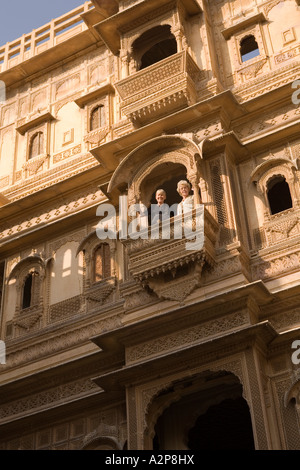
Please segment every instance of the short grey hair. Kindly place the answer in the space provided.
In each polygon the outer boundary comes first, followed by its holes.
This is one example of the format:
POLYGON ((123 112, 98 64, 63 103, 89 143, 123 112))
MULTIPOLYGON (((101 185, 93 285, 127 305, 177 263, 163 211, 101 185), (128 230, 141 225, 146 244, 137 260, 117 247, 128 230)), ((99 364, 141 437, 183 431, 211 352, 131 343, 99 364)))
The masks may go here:
POLYGON ((190 191, 191 187, 191 186, 189 182, 185 180, 180 180, 177 184, 177 191, 180 195, 180 190, 179 192, 180 186, 187 186, 189 189, 190 191))
POLYGON ((166 191, 163 189, 157 189, 155 194, 156 196, 158 192, 163 192, 166 198, 166 191))

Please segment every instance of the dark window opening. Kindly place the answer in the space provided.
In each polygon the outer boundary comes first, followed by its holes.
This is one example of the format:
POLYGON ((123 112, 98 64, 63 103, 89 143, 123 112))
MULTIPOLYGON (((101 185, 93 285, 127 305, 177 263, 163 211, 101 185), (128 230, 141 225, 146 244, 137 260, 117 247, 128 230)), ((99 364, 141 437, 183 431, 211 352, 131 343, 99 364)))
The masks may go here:
POLYGON ((104 106, 100 105, 101 106, 98 106, 92 111, 90 121, 90 129, 91 131, 99 128, 104 126, 105 124, 105 110, 104 106))
POLYGON ((29 154, 29 159, 33 158, 43 153, 43 151, 44 137, 43 132, 38 132, 32 137, 30 145, 29 154))
POLYGON ((176 53, 177 53, 177 42, 174 36, 171 32, 171 25, 161 25, 150 29, 141 34, 134 42, 132 46, 132 56, 138 65, 139 70, 143 69, 160 61, 176 53))
POLYGON ((106 243, 104 243, 98 247, 95 252, 94 261, 94 281, 97 282, 110 277, 111 275, 110 246, 106 243))
MULTIPOLYGON (((189 274, 189 266, 187 265, 183 266, 181 266, 176 269, 176 279, 186 276, 189 274)), ((164 282, 170 282, 174 280, 175 278, 175 273, 174 273, 170 271, 166 271, 168 272, 164 273, 164 282)))
POLYGON ((158 43, 154 45, 146 52, 144 54, 141 59, 141 63, 140 70, 145 68, 162 60, 176 53, 177 53, 177 44, 175 38, 173 39, 167 39, 158 43))
POLYGON ((267 186, 267 193, 270 209, 272 215, 281 212, 290 208, 292 208, 292 200, 290 191, 289 186, 284 177, 280 176, 270 181, 267 186))
POLYGON ((248 405, 244 399, 241 397, 236 399, 226 399, 218 405, 214 405, 209 408, 206 413, 200 416, 197 420, 194 426, 190 431, 188 437, 188 446, 191 451, 210 450, 255 450, 250 413, 248 405))
POLYGON ((25 309, 31 306, 32 296, 32 288, 33 278, 33 274, 30 274, 26 279, 24 284, 23 291, 23 295, 22 308, 25 309))
POLYGON ((254 36, 252 35, 251 35, 246 37, 241 41, 240 46, 240 51, 242 62, 244 62, 253 58, 259 55, 260 53, 258 45, 254 36))

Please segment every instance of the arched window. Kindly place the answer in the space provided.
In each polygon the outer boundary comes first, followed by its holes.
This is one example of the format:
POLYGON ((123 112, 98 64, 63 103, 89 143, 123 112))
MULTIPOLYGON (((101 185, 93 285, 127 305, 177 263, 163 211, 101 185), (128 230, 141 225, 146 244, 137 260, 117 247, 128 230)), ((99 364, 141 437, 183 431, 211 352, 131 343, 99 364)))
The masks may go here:
POLYGON ((167 39, 160 42, 154 45, 147 51, 143 55, 141 59, 141 64, 140 69, 143 69, 149 66, 162 60, 167 57, 176 53, 177 51, 177 44, 175 38, 171 39, 167 39))
POLYGON ((132 48, 133 56, 139 65, 139 70, 143 69, 164 59, 176 53, 177 53, 177 43, 175 38, 171 31, 171 27, 167 24, 162 26, 157 26, 146 31, 138 38, 133 42, 132 48))
POLYGON ((111 267, 110 252, 110 248, 108 244, 106 243, 102 243, 96 250, 94 256, 94 282, 97 282, 110 277, 111 275, 111 267))
POLYGON ((92 110, 90 120, 90 129, 91 131, 99 128, 104 126, 105 124, 105 109, 103 105, 100 105, 98 106, 92 110))
POLYGON ((29 159, 33 158, 43 153, 44 137, 43 132, 37 132, 32 138, 30 143, 29 154, 29 159))
POLYGON ((253 58, 259 55, 260 53, 258 45, 254 36, 253 35, 249 35, 241 40, 240 45, 240 51, 242 63, 253 58))
POLYGON ((292 200, 290 190, 288 184, 283 176, 276 176, 268 182, 267 187, 267 195, 271 213, 272 215, 281 212, 290 208, 292 208, 292 200))
POLYGON ((32 279, 33 275, 31 273, 26 279, 24 284, 23 291, 22 307, 23 309, 27 308, 31 306, 32 292, 32 279))

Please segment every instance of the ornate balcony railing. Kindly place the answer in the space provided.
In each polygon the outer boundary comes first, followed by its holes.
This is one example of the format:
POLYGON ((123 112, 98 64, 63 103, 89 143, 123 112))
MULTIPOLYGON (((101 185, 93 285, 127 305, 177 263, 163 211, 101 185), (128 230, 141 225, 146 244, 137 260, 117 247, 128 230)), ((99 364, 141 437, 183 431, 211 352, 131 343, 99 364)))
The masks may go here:
POLYGON ((93 6, 90 1, 87 1, 80 6, 43 26, 28 33, 19 38, 0 47, 0 72, 7 70, 39 54, 88 29, 81 16, 84 13, 88 12, 93 6))
POLYGON ((253 232, 256 243, 258 249, 276 246, 282 242, 286 242, 288 238, 290 241, 290 245, 300 237, 300 209, 291 208, 279 213, 270 216, 263 226, 253 232))
POLYGON ((215 255, 214 248, 219 230, 218 224, 209 212, 205 208, 203 218, 198 218, 195 210, 185 215, 184 219, 179 215, 164 221, 159 226, 159 238, 153 238, 158 232, 151 226, 146 230, 140 232, 140 238, 136 239, 128 238, 123 241, 127 251, 129 272, 132 277, 144 287, 149 286, 159 297, 182 301, 199 283, 204 264, 213 265, 215 255), (187 239, 184 224, 190 227, 187 239), (181 237, 179 228, 182 228, 181 237))
POLYGON ((161 116, 168 113, 173 112, 197 101, 197 95, 196 90, 198 81, 204 78, 204 72, 199 69, 197 65, 187 51, 182 51, 166 58, 116 83, 116 88, 119 93, 122 100, 121 106, 123 113, 133 121, 140 123, 148 122, 161 116))

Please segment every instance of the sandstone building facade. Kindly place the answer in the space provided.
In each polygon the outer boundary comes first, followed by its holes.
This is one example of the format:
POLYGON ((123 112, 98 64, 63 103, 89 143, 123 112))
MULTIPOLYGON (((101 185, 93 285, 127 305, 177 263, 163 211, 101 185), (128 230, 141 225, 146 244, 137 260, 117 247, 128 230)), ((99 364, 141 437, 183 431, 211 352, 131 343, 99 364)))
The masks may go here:
MULTIPOLYGON (((0 78, 6 85, 6 98, 0 106, 0 261, 1 295, 0 338, 5 346, 6 363, 0 364, 0 446, 1 450, 27 449, 192 449, 300 449, 300 375, 293 343, 300 339, 300 94, 297 81, 300 76, 300 0, 93 0, 0 48, 0 78), (181 178, 190 181, 195 200, 204 204, 204 243, 202 249, 185 250, 186 239, 99 238, 96 232, 102 205, 112 204, 119 218, 122 202, 152 204, 156 188, 166 189, 168 204, 179 203, 176 185, 181 178)), ((172 232, 177 217, 170 219, 172 232)))

